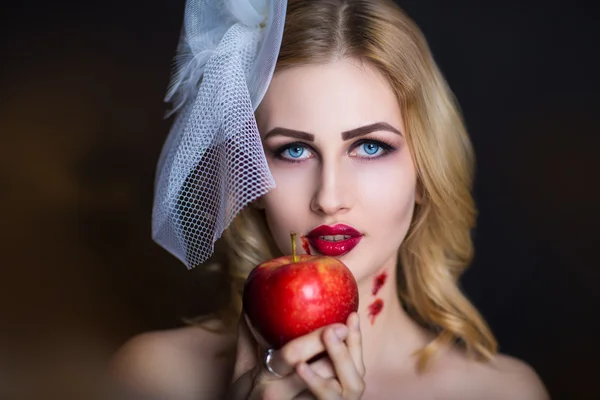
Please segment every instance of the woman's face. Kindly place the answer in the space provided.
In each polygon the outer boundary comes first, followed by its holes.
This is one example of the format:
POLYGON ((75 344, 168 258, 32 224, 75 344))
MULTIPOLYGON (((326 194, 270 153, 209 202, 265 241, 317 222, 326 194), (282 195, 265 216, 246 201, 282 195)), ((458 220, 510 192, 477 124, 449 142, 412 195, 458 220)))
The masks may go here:
POLYGON ((268 163, 277 187, 263 197, 259 203, 265 210, 268 225, 276 243, 283 254, 291 254, 290 232, 296 232, 300 236, 309 236, 311 254, 323 254, 337 257, 349 267, 359 282, 385 267, 395 267, 398 249, 405 237, 412 217, 416 196, 416 172, 404 133, 404 125, 398 102, 390 86, 382 75, 372 67, 348 60, 320 65, 307 65, 285 70, 276 74, 257 112, 257 119, 268 163))

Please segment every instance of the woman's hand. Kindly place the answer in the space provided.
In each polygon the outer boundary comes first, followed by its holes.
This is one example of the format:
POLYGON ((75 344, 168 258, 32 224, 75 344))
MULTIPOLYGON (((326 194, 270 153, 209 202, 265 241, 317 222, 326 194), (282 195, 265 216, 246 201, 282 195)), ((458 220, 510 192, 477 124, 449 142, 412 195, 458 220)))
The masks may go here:
POLYGON ((362 356, 362 343, 358 315, 354 313, 349 317, 347 322, 348 332, 345 343, 343 338, 337 335, 334 329, 326 329, 323 333, 322 337, 328 356, 332 363, 335 375, 329 378, 319 375, 307 362, 300 362, 295 369, 297 373, 307 385, 309 390, 320 400, 341 400, 360 399, 365 389, 365 384, 363 379, 365 372, 362 356))
POLYGON ((351 314, 346 325, 336 324, 325 327, 293 340, 278 350, 272 352, 269 364, 276 375, 267 370, 263 355, 268 345, 252 329, 244 317, 240 321, 237 357, 230 396, 233 399, 276 399, 280 400, 291 399, 359 399, 364 391, 362 351, 361 337, 357 314, 351 314), (326 356, 309 363, 313 359, 325 352, 326 356))

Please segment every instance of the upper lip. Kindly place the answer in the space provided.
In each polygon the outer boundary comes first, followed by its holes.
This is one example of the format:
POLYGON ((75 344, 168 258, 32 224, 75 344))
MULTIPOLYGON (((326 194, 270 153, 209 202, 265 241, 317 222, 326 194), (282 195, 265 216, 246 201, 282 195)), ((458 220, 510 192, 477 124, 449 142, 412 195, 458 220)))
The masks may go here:
POLYGON ((363 236, 360 232, 353 228, 347 225, 341 224, 337 224, 332 226, 326 225, 322 225, 314 229, 308 233, 307 237, 315 237, 328 236, 343 235, 353 237, 363 236))

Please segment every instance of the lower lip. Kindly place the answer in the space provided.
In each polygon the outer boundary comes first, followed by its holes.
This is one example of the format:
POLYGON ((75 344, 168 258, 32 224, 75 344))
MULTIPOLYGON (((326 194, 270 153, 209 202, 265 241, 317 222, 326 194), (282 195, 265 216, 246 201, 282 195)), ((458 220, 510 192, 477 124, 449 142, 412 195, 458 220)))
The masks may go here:
POLYGON ((340 256, 348 253, 359 243, 363 236, 357 236, 345 240, 334 242, 324 240, 318 237, 307 237, 310 244, 316 251, 326 256, 332 256, 330 257, 340 256))

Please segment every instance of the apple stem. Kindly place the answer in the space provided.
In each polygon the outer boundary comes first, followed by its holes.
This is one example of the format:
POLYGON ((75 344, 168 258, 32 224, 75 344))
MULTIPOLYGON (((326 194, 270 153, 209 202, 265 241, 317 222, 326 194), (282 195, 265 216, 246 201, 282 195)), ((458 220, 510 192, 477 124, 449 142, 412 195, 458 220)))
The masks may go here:
POLYGON ((295 233, 291 233, 292 249, 292 253, 293 261, 294 263, 298 261, 297 255, 296 252, 296 233, 294 232, 295 233))

